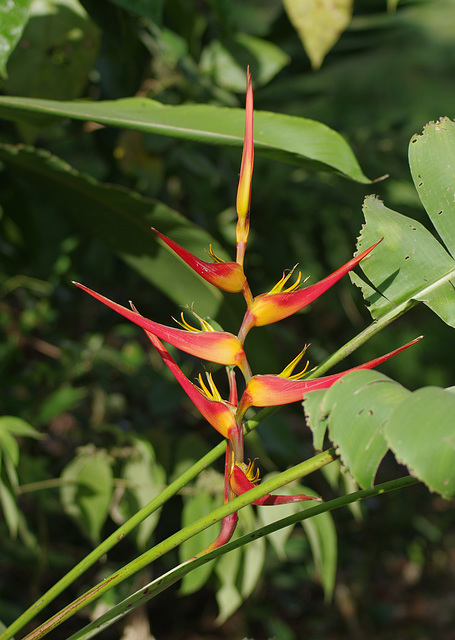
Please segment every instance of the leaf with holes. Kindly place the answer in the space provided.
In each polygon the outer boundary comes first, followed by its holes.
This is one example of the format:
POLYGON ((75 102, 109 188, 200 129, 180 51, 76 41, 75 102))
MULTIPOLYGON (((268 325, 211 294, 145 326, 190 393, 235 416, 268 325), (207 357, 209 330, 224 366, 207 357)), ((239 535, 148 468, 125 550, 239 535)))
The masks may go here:
POLYGON ((455 187, 453 178, 455 166, 455 123, 445 117, 435 123, 428 124, 421 135, 415 135, 411 140, 409 148, 409 160, 414 183, 424 206, 445 247, 420 223, 388 208, 374 196, 367 197, 364 204, 365 225, 362 229, 358 244, 358 252, 383 237, 383 242, 360 264, 367 281, 352 273, 351 280, 362 289, 363 296, 369 304, 373 318, 378 319, 389 313, 399 315, 418 302, 422 302, 435 312, 448 325, 455 327, 455 187))

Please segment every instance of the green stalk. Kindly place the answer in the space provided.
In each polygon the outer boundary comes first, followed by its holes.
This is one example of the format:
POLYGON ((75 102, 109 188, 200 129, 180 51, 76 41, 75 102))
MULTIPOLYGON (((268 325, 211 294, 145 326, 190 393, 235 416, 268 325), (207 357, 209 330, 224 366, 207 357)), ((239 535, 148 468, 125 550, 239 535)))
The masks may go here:
POLYGON ((332 448, 289 469, 220 507, 214 511, 174 534, 132 561, 85 593, 29 634, 24 640, 37 640, 44 636, 78 611, 118 584, 130 577, 151 563, 199 532, 218 522, 228 515, 237 511, 262 496, 311 473, 337 459, 336 451, 332 448))
POLYGON ((311 507, 263 527, 230 542, 210 552, 203 556, 194 558, 178 566, 156 579, 113 607, 107 612, 71 636, 68 640, 88 640, 130 613, 135 609, 154 597, 198 567, 222 555, 283 528, 325 512, 330 511, 363 499, 415 484, 419 481, 411 476, 407 476, 402 478, 383 483, 371 489, 361 490, 316 506, 311 507))
POLYGON ((312 373, 308 375, 308 379, 319 377, 341 361, 379 332, 417 304, 417 301, 407 300, 398 305, 378 319, 375 320, 365 329, 318 365, 312 373))

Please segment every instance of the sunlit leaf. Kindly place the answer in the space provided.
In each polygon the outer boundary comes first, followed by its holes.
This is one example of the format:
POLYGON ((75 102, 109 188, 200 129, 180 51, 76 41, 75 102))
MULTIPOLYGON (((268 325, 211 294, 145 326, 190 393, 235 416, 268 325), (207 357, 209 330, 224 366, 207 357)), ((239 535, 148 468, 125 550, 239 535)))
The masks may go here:
POLYGON ((42 0, 31 4, 29 20, 22 35, 22 46, 16 47, 8 62, 8 79, 2 88, 8 94, 46 98, 51 97, 57 99, 70 99, 80 96, 87 82, 87 77, 95 61, 98 50, 99 38, 99 30, 77 0, 42 0))
MULTIPOLYGON (((137 97, 108 101, 74 101, 68 102, 18 97, 0 96, 0 118, 36 125, 52 122, 58 117, 68 117, 86 121, 94 121, 104 125, 131 129, 221 146, 243 147, 244 109, 224 108, 201 104, 175 106, 165 105, 149 99, 137 97)), ((350 147, 339 134, 322 123, 299 117, 256 110, 255 115, 254 141, 257 154, 305 167, 313 170, 334 172, 362 183, 370 182, 363 173, 350 147)))
POLYGON ((420 198, 435 228, 450 254, 455 258, 455 186, 454 182, 455 164, 455 123, 446 117, 436 122, 429 123, 425 127, 422 135, 413 135, 409 147, 409 162, 414 183, 420 198))
POLYGON ((0 3, 0 76, 6 79, 7 75, 6 68, 7 62, 10 56, 21 36, 29 16, 29 7, 32 0, 7 0, 4 2, 0 3))
POLYGON ((290 20, 297 32, 311 61, 312 66, 316 69, 320 67, 326 54, 338 40, 341 34, 349 24, 352 16, 352 0, 283 0, 284 6, 290 20))
POLYGON ((455 395, 452 391, 434 387, 425 387, 410 394, 397 406, 384 427, 384 432, 390 447, 401 462, 407 466, 410 472, 425 483, 430 490, 438 492, 446 499, 453 499, 455 495, 455 431, 454 427, 455 405, 455 395))
MULTIPOLYGON (((362 229, 358 244, 358 252, 383 237, 382 241, 360 266, 373 288, 367 282, 362 288, 363 294, 370 306, 370 312, 374 318, 378 318, 401 305, 404 311, 418 301, 422 301, 451 326, 455 326, 455 294, 452 281, 455 277, 455 262, 433 235, 421 223, 387 208, 377 197, 368 196, 364 204, 364 212, 366 223, 362 229)), ((358 285, 361 279, 354 276, 353 281, 358 285)))
POLYGON ((380 429, 398 402, 405 398, 410 392, 389 378, 375 371, 357 371, 339 380, 327 391, 323 404, 326 409, 330 407, 327 421, 330 439, 336 446, 344 464, 362 488, 372 487, 380 463, 389 448, 380 429))

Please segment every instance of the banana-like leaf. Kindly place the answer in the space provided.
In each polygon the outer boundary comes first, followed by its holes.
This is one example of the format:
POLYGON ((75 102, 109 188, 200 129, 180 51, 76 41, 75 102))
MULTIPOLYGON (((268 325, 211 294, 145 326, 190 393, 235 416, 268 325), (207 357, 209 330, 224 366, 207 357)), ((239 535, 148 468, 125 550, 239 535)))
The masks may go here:
POLYGON ((412 137, 409 150, 411 172, 422 202, 445 247, 421 224, 388 208, 374 196, 367 197, 364 204, 365 225, 362 229, 358 244, 358 252, 383 237, 382 241, 371 255, 360 264, 368 281, 363 280, 354 274, 350 277, 354 283, 361 287, 364 297, 369 304, 373 318, 378 319, 392 311, 405 311, 419 301, 425 304, 450 326, 455 327, 455 212, 455 186, 454 182, 455 158, 455 124, 446 117, 426 126, 422 135, 412 137))
POLYGON ((202 315, 215 316, 223 298, 221 292, 200 278, 166 247, 159 245, 150 227, 155 227, 181 244, 191 252, 204 258, 204 251, 212 244, 218 256, 228 258, 223 249, 203 230, 189 223, 184 217, 160 202, 145 198, 134 192, 115 186, 103 184, 90 177, 79 172, 59 158, 44 150, 38 150, 32 147, 4 145, 0 144, 0 160, 15 169, 18 176, 40 189, 45 188, 45 196, 61 204, 60 210, 62 214, 71 218, 75 224, 102 240, 118 255, 167 296, 178 304, 190 304, 197 299, 197 311, 202 315))
POLYGON ((410 473, 425 483, 430 490, 440 493, 445 498, 450 499, 455 496, 455 438, 453 424, 455 412, 455 394, 453 390, 434 387, 424 387, 412 393, 396 382, 380 373, 371 370, 353 372, 343 377, 324 393, 315 392, 315 402, 310 391, 304 401, 304 407, 309 401, 311 409, 306 411, 307 420, 312 431, 320 437, 320 430, 328 429, 328 436, 336 446, 342 460, 358 483, 364 488, 372 486, 379 465, 387 450, 391 450, 399 461, 408 467, 410 473))
MULTIPOLYGON (((175 106, 165 105, 147 98, 135 97, 109 101, 60 101, 18 97, 0 96, 0 118, 37 126, 52 122, 57 118, 66 117, 87 121, 93 121, 104 125, 148 132, 161 135, 191 140, 206 144, 242 147, 243 143, 245 114, 243 109, 225 108, 200 104, 175 106)), ((258 154, 306 167, 313 170, 334 172, 362 183, 371 182, 363 173, 349 145, 338 133, 321 123, 304 118, 262 111, 255 111, 254 147, 258 154)))

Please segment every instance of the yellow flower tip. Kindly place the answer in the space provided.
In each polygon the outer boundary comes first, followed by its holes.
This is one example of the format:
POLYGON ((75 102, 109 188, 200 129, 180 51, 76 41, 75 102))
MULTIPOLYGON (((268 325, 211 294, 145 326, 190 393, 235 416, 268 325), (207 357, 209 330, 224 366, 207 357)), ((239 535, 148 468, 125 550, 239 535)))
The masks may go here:
POLYGON ((244 141, 241 165, 240 176, 237 194, 236 206, 239 219, 243 219, 247 217, 250 209, 251 193, 251 185, 253 172, 254 160, 253 127, 253 115, 254 107, 252 83, 251 75, 248 66, 247 73, 247 83, 245 113, 245 128, 244 141))

